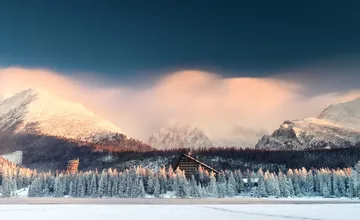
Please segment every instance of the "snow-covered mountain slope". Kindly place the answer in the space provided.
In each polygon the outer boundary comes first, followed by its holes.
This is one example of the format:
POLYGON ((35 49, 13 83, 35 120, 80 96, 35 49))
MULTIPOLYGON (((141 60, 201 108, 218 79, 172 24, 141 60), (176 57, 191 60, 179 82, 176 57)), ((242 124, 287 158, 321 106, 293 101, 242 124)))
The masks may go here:
POLYGON ((239 127, 234 128, 231 132, 225 132, 225 134, 213 133, 206 132, 205 130, 195 126, 177 124, 175 125, 171 125, 166 128, 162 128, 159 132, 155 133, 149 138, 148 143, 151 146, 157 149, 163 149, 186 148, 195 149, 199 148, 220 147, 234 147, 253 148, 258 140, 262 135, 266 134, 266 131, 260 130, 261 131, 256 131, 239 127))
POLYGON ((8 154, 0 155, 0 157, 1 157, 9 161, 18 165, 22 164, 23 152, 21 151, 15 151, 15 152, 8 154))
POLYGON ((296 150, 311 149, 334 148, 339 148, 348 147, 360 142, 360 99, 357 99, 350 102, 333 105, 324 110, 318 118, 309 118, 301 120, 286 121, 276 130, 270 135, 263 136, 257 143, 256 148, 263 149, 289 149, 296 150))
POLYGON ((138 140, 126 136, 120 129, 96 115, 81 104, 57 98, 46 91, 37 89, 28 89, 4 100, 0 105, 0 155, 12 155, 13 152, 23 152, 21 160, 24 165, 31 166, 38 169, 39 165, 45 169, 52 166, 59 170, 65 164, 67 160, 79 157, 89 163, 99 159, 97 154, 91 154, 95 151, 99 152, 106 151, 148 151, 153 149, 150 146, 138 140), (56 167, 51 165, 56 163, 56 167))
POLYGON ((77 103, 71 102, 54 97, 45 91, 29 89, 13 96, 3 101, 0 105, 0 131, 5 131, 11 129, 16 133, 29 133, 44 134, 78 140, 94 142, 99 138, 116 133, 123 133, 121 130, 110 123, 103 120, 88 110, 82 105, 77 103))
POLYGON ((157 149, 161 149, 166 150, 164 149, 187 148, 203 148, 212 147, 213 145, 212 141, 210 140, 202 130, 189 126, 176 125, 171 127, 166 128, 162 128, 159 133, 154 133, 149 139, 148 144, 153 147, 157 149))
POLYGON ((359 98, 349 102, 333 105, 332 105, 322 112, 318 118, 321 119, 329 121, 341 126, 359 131, 360 131, 360 98, 359 98))

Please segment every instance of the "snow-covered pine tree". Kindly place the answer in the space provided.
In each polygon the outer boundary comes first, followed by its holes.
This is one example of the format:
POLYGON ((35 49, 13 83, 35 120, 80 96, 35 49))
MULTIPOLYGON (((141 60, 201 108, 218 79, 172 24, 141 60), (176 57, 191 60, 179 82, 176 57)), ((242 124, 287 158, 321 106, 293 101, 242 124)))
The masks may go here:
POLYGON ((163 167, 159 169, 159 180, 161 192, 161 194, 166 194, 167 192, 167 178, 166 171, 165 167, 163 167))
POLYGON ((155 186, 155 175, 153 173, 149 173, 148 180, 146 188, 146 192, 151 195, 154 194, 155 186))
MULTIPOLYGON (((227 196, 232 197, 234 197, 237 193, 241 191, 242 190, 238 187, 236 187, 240 185, 241 184, 237 185, 233 172, 230 172, 229 175, 229 177, 227 181, 226 192, 227 196)), ((243 181, 241 180, 240 180, 241 182, 243 181)))
POLYGON ((97 184, 98 186, 97 179, 97 173, 92 173, 91 176, 90 184, 88 189, 89 191, 89 196, 94 198, 98 197, 98 189, 97 184))
POLYGON ((236 185, 237 193, 241 193, 244 192, 244 182, 242 172, 240 170, 236 170, 234 176, 236 183, 236 185))
POLYGON ((338 178, 337 171, 333 170, 331 172, 331 179, 332 183, 331 184, 332 188, 331 193, 333 197, 340 197, 338 182, 339 182, 338 178))
POLYGON ((300 186, 300 176, 298 174, 294 174, 292 180, 293 178, 293 184, 295 196, 301 197, 302 195, 302 194, 300 186))
POLYGON ((330 197, 331 193, 331 180, 330 176, 325 169, 321 169, 320 172, 320 184, 321 194, 322 196, 327 198, 330 197))
POLYGON ((144 198, 145 198, 146 193, 145 192, 144 184, 142 179, 140 177, 139 182, 138 189, 138 193, 137 197, 144 198))
POLYGON ((340 170, 339 173, 338 180, 339 196, 342 197, 346 196, 346 175, 344 171, 342 170, 340 170))
POLYGON ((190 197, 195 198, 199 198, 200 196, 200 194, 198 186, 196 181, 194 175, 191 176, 190 185, 190 197))
POLYGON ((41 177, 36 177, 29 188, 29 194, 28 192, 29 197, 43 197, 43 194, 42 181, 41 177))
POLYGON ((314 178, 312 170, 309 170, 307 174, 304 186, 304 195, 309 196, 313 196, 314 194, 314 178))
POLYGON ((219 174, 218 177, 217 188, 218 186, 218 197, 220 198, 224 198, 227 193, 227 181, 225 176, 226 176, 224 172, 223 172, 219 174))
POLYGON ((177 168, 174 180, 173 188, 176 196, 180 198, 185 198, 189 197, 189 192, 190 194, 189 186, 184 172, 178 169, 177 168))
POLYGON ((259 176, 258 179, 258 185, 256 189, 257 189, 256 192, 256 197, 267 197, 267 193, 264 179, 264 176, 259 176))
POLYGON ((117 172, 113 177, 111 192, 111 196, 114 197, 118 197, 119 181, 120 180, 119 175, 117 172))
POLYGON ((107 196, 107 194, 108 186, 107 188, 108 182, 108 176, 106 171, 104 170, 103 170, 100 176, 99 181, 98 190, 98 194, 97 196, 101 198, 107 196))
POLYGON ((358 186, 358 179, 356 170, 352 170, 349 177, 349 184, 346 195, 347 195, 347 197, 351 198, 355 198, 357 196, 358 186))
POLYGON ((156 198, 160 198, 161 196, 161 191, 159 178, 156 176, 154 186, 154 197, 156 198))
POLYGON ((86 197, 86 189, 85 178, 84 174, 80 173, 78 176, 78 179, 76 189, 76 196, 82 198, 86 197))
POLYGON ((288 197, 292 196, 290 194, 290 190, 287 182, 287 178, 280 169, 279 173, 279 177, 278 178, 279 184, 280 196, 283 197, 288 197))
POLYGON ((286 177, 287 188, 288 188, 290 195, 290 197, 294 197, 295 195, 295 193, 293 183, 291 178, 286 177))
POLYGON ((54 190, 54 196, 57 197, 63 197, 65 194, 65 184, 64 179, 62 174, 58 174, 60 175, 57 175, 55 179, 54 190))
POLYGON ((2 174, 2 180, 1 189, 2 189, 1 193, 2 197, 10 197, 12 193, 12 186, 11 188, 12 183, 12 179, 11 174, 9 170, 11 168, 4 166, 2 174))
POLYGON ((170 165, 168 169, 167 176, 167 190, 169 191, 173 191, 173 186, 174 182, 173 184, 174 178, 174 172, 172 166, 170 165))
POLYGON ((72 180, 71 182, 70 180, 69 189, 69 196, 74 198, 77 197, 76 187, 76 183, 72 180))
POLYGON ((206 189, 208 197, 215 198, 219 197, 218 196, 218 188, 216 180, 215 175, 212 171, 211 173, 210 177, 210 181, 206 189))

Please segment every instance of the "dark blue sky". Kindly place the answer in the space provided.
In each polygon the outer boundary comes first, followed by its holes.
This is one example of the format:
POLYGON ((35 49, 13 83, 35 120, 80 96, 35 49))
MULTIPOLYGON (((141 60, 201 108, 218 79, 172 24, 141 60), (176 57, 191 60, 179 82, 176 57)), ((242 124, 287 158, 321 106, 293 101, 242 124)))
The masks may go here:
POLYGON ((0 66, 18 65, 29 67, 43 67, 69 73, 76 72, 85 72, 100 73, 123 78, 140 77, 146 74, 156 75, 169 71, 184 69, 198 69, 216 71, 228 76, 260 76, 312 67, 322 63, 335 65, 351 59, 356 63, 360 54, 360 4, 355 1, 274 1, 252 1, 248 3, 237 1, 168 1, 90 1, 75 0, 49 1, 2 1, 0 3, 0 66))

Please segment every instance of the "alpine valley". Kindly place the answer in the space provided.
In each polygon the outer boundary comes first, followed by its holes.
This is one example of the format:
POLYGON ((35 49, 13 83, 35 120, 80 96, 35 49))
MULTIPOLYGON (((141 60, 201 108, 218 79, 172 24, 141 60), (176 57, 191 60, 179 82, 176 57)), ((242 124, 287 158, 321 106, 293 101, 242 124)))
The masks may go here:
MULTIPOLYGON (((42 89, 28 89, 14 95, 3 97, 0 103, 0 155, 9 160, 27 167, 42 170, 60 170, 65 168, 68 160, 80 158, 80 169, 85 170, 110 167, 122 169, 138 165, 151 168, 168 164, 181 152, 187 152, 191 150, 198 153, 205 149, 219 147, 236 151, 242 158, 228 158, 225 153, 222 158, 213 150, 213 156, 197 155, 210 164, 217 166, 221 169, 234 166, 239 167, 258 166, 245 152, 239 152, 240 148, 253 148, 252 150, 300 151, 312 149, 333 149, 359 146, 360 140, 360 98, 350 102, 333 105, 324 110, 318 117, 300 120, 286 121, 270 135, 263 129, 254 130, 238 126, 230 131, 225 131, 221 134, 214 134, 207 132, 205 128, 192 125, 174 124, 153 133, 148 140, 140 140, 128 136, 123 130, 98 116, 81 104, 59 98, 42 89)), ((271 162, 265 162, 275 169, 279 165, 271 162)), ((254 155, 260 152, 249 152, 254 155)))

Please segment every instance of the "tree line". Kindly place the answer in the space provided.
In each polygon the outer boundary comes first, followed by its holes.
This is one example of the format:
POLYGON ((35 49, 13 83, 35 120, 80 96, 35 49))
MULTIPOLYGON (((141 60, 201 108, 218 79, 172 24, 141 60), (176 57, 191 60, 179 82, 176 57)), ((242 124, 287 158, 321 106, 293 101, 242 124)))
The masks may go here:
POLYGON ((40 172, 17 166, 11 163, 0 160, 1 178, 0 194, 4 197, 18 196, 16 194, 18 189, 28 188, 28 197, 63 197, 118 198, 137 198, 152 197, 159 198, 172 196, 179 198, 217 198, 241 196, 258 197, 308 197, 317 196, 329 198, 345 197, 354 198, 360 198, 360 162, 352 168, 334 169, 289 169, 285 172, 281 171, 276 172, 264 171, 260 168, 256 172, 248 170, 226 170, 217 175, 208 172, 200 167, 194 176, 187 180, 183 171, 162 167, 155 171, 139 167, 128 169, 121 172, 111 168, 98 172, 97 170, 77 173, 63 172, 40 172))

